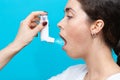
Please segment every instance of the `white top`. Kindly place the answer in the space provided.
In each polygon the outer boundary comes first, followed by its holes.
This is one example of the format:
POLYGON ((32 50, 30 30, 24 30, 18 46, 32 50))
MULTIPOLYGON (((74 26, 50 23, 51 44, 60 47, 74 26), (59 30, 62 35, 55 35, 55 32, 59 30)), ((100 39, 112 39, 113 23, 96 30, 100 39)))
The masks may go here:
MULTIPOLYGON (((79 64, 81 65, 77 65, 69 67, 69 68, 60 74, 56 75, 58 76, 54 76, 51 78, 47 80, 84 80, 84 78, 87 72, 87 68, 86 65, 79 64)), ((106 79, 107 80, 120 80, 120 73, 116 74, 115 74, 106 79)))

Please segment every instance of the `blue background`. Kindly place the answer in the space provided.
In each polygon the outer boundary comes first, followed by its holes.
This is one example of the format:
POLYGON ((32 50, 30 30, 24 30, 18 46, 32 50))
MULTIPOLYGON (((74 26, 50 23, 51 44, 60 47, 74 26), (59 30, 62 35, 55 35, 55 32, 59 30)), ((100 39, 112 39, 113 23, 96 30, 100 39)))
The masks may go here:
MULTIPOLYGON (((56 75, 56 74, 60 73, 64 70, 69 66, 81 63, 84 63, 84 61, 80 59, 78 60, 71 59, 66 53, 66 52, 63 51, 61 46, 57 44, 52 44, 44 42, 40 42, 40 38, 38 37, 37 37, 27 46, 23 49, 0 71, 0 80, 46 80, 52 76, 56 75)), ((52 37, 59 38, 59 28, 57 27, 57 23, 63 18, 64 14, 64 8, 67 2, 67 0, 0 0, 0 49, 2 49, 13 41, 16 35, 19 28, 20 22, 22 20, 33 11, 36 11, 43 10, 48 12, 50 24, 50 34, 52 37)))

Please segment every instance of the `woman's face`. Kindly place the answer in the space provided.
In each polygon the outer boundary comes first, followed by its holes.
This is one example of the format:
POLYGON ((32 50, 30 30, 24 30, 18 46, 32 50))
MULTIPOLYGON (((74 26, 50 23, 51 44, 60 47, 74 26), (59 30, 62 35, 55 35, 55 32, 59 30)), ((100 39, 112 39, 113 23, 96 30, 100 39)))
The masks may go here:
POLYGON ((84 56, 87 52, 90 46, 91 42, 90 24, 89 19, 85 12, 82 9, 80 3, 76 0, 68 0, 68 2, 65 9, 65 15, 63 19, 59 22, 58 26, 59 26, 61 31, 60 32, 60 36, 64 39, 65 43, 65 46, 64 44, 63 48, 68 54, 70 56, 74 58, 80 58, 84 57, 84 56))

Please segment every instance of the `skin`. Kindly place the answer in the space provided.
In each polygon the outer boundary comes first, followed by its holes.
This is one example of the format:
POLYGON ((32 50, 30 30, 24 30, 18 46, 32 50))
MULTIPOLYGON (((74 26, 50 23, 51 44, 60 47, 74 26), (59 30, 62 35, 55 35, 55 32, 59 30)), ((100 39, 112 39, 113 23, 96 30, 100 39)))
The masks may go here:
POLYGON ((37 20, 41 20, 35 16, 41 15, 45 15, 48 14, 42 11, 35 11, 37 12, 32 12, 26 19, 21 22, 20 28, 16 37, 14 41, 5 48, 0 51, 0 69, 2 69, 12 58, 16 53, 17 55, 18 50, 19 51, 24 47, 30 43, 37 34, 38 32, 42 30, 44 26, 41 24, 38 25, 34 22, 37 20))
MULTIPOLYGON (((88 70, 88 72, 85 77, 85 80, 104 80, 108 78, 110 76, 115 74, 120 73, 120 69, 119 67, 114 61, 111 54, 111 49, 105 43, 102 37, 102 28, 104 27, 104 23, 103 20, 101 20, 91 21, 87 15, 82 9, 80 3, 75 0, 68 0, 68 4, 66 5, 65 12, 65 16, 60 22, 58 25, 59 26, 61 30, 60 33, 61 37, 65 40, 65 44, 63 48, 67 53, 70 57, 75 58, 83 58, 86 62, 88 70), (91 34, 96 34, 96 36, 92 37, 94 36, 91 34), (77 5, 74 5, 75 4, 77 5)), ((25 20, 21 22, 20 28, 18 32, 18 34, 15 39, 12 43, 2 50, 0 52, 0 69, 1 69, 11 60, 14 55, 24 47, 30 43, 36 35, 37 33, 43 29, 43 27, 41 24, 37 25, 38 24, 34 23, 35 20, 39 20, 39 19, 35 17, 41 14, 41 15, 45 15, 46 13, 41 11, 37 11, 30 14, 25 20), (24 41, 23 39, 24 37, 24 41)))
POLYGON ((65 9, 65 16, 58 24, 61 30, 60 33, 61 37, 65 40, 65 44, 63 48, 67 53, 70 57, 75 58, 83 58, 86 62, 88 68, 88 72, 85 77, 85 80, 104 80, 111 76, 112 75, 119 73, 120 73, 120 69, 119 67, 114 61, 111 54, 111 49, 110 47, 106 45, 102 36, 102 29, 104 26, 104 21, 102 20, 98 20, 94 21, 90 20, 86 13, 82 10, 81 5, 77 0, 68 0, 68 2, 65 9), (93 37, 92 33, 96 35, 93 37), (75 4, 77 5, 74 5, 75 4))

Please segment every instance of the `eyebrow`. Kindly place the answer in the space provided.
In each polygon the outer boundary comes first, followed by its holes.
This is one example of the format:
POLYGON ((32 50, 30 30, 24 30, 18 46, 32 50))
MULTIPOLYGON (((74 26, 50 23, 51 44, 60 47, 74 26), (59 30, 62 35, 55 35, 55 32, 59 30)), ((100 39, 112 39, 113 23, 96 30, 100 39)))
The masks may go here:
POLYGON ((69 7, 67 8, 65 8, 64 12, 69 12, 70 10, 74 12, 75 14, 76 11, 69 7))

